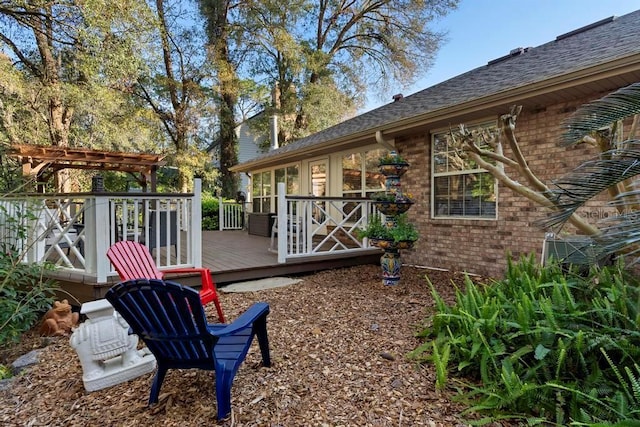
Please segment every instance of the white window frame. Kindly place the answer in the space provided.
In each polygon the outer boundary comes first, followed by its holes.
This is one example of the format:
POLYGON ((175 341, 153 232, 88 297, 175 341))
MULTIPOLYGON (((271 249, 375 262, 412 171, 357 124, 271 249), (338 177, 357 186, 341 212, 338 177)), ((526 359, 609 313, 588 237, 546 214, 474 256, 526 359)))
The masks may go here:
POLYGON ((262 212, 263 201, 269 199, 269 213, 275 213, 277 206, 277 191, 276 170, 284 169, 285 173, 285 188, 287 188, 287 195, 298 195, 293 193, 288 192, 289 187, 288 182, 289 174, 288 169, 292 167, 297 167, 298 173, 298 177, 297 181, 298 191, 300 191, 302 176, 300 163, 290 163, 285 165, 257 171, 252 171, 251 176, 251 193, 252 211, 257 212, 262 212), (264 195, 265 183, 261 181, 260 194, 254 194, 255 187, 254 185, 256 176, 263 174, 267 172, 270 173, 269 188, 269 195, 264 195), (255 210, 254 200, 260 200, 260 210, 255 210))
POLYGON ((263 212, 262 208, 265 200, 270 199, 269 211, 273 209, 274 179, 274 170, 262 170, 252 173, 252 180, 251 184, 252 194, 251 193, 252 211, 255 213, 263 212), (265 194, 265 189, 264 174, 269 172, 269 181, 268 186, 269 190, 269 194, 265 194), (259 189, 256 186, 256 180, 257 176, 260 176, 260 185, 259 189), (259 194, 255 194, 257 189, 259 190, 259 194), (256 202, 258 202, 258 206, 256 206, 256 202))
MULTIPOLYGON (((378 147, 357 151, 344 152, 340 155, 341 175, 343 165, 342 161, 345 156, 356 154, 360 155, 361 163, 360 161, 361 183, 359 190, 344 191, 343 185, 344 175, 341 176, 341 193, 343 197, 361 197, 366 198, 375 193, 383 192, 385 188, 368 189, 366 185, 366 175, 367 171, 366 169, 365 154, 371 151, 382 150, 380 153, 380 157, 382 157, 389 152, 378 147)), ((376 166, 373 172, 378 172, 378 167, 376 166)))
MULTIPOLYGON (((467 169, 441 172, 436 172, 436 156, 443 151, 436 152, 436 138, 440 135, 445 135, 450 132, 450 128, 431 132, 431 217, 435 219, 456 219, 494 221, 498 219, 498 182, 486 169, 480 168, 467 169), (486 174, 493 179, 494 185, 493 195, 495 200, 492 202, 492 206, 486 205, 485 210, 489 212, 494 211, 492 216, 479 213, 477 215, 461 213, 462 214, 442 213, 438 212, 436 206, 437 202, 436 197, 436 182, 437 178, 457 176, 464 180, 464 177, 475 174, 486 174)), ((495 121, 484 121, 467 126, 469 130, 485 127, 490 127, 498 129, 495 121)), ((466 202, 463 197, 463 211, 466 207, 466 202)), ((480 204, 479 211, 481 211, 484 205, 480 204)))

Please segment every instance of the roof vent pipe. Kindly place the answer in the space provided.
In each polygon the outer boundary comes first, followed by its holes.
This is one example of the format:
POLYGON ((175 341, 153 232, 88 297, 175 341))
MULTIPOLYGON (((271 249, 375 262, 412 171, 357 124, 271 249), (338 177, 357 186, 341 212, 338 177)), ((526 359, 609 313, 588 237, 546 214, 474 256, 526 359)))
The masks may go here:
POLYGON ((281 100, 280 98, 281 94, 279 84, 280 83, 276 82, 272 90, 272 106, 275 112, 269 117, 270 131, 270 149, 274 150, 279 148, 278 135, 279 130, 278 125, 278 115, 277 111, 281 108, 281 100))
POLYGON ((274 150, 279 148, 278 135, 278 116, 279 115, 275 114, 270 117, 270 131, 271 145, 271 149, 274 150))

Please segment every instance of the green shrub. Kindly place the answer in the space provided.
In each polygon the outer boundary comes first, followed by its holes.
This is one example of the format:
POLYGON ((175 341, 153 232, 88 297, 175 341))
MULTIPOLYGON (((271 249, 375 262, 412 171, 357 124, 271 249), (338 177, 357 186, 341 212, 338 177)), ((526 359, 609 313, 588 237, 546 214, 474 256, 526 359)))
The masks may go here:
POLYGON ((52 268, 49 264, 40 265, 24 263, 20 257, 19 252, 10 242, 19 241, 26 242, 27 231, 26 224, 36 218, 30 209, 20 209, 9 212, 5 205, 0 205, 0 218, 4 223, 3 231, 0 235, 0 345, 18 340, 22 334, 34 326, 41 316, 51 307, 54 297, 54 293, 57 288, 54 282, 42 276, 45 269, 52 268))
POLYGON ((209 195, 207 196, 203 195, 202 200, 202 230, 219 230, 219 205, 218 198, 209 195))
POLYGON ((54 299, 54 293, 57 287, 52 280, 42 277, 43 270, 48 267, 32 264, 26 264, 19 261, 17 252, 5 249, 0 251, 0 344, 17 341, 23 333, 32 328, 43 314, 51 307, 54 299))
POLYGON ((592 269, 587 277, 565 272, 558 266, 540 267, 533 255, 514 264, 510 259, 505 279, 489 285, 478 285, 467 279, 465 289, 456 290, 456 303, 449 307, 432 286, 437 310, 420 334, 427 341, 413 352, 411 356, 436 364, 437 388, 452 382, 448 377, 454 376, 464 392, 461 396, 472 406, 469 411, 486 415, 478 424, 502 418, 523 418, 530 424, 545 423, 585 425, 640 418, 640 370, 636 364, 640 356, 640 292, 637 279, 624 271, 621 265, 600 269, 592 269))

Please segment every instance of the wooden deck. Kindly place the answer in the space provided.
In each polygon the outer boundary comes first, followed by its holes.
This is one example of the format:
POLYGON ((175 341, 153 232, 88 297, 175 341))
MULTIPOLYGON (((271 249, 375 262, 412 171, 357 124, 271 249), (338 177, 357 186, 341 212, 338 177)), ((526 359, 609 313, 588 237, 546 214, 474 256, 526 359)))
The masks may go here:
POLYGON ((374 249, 363 255, 349 257, 345 256, 306 257, 286 264, 278 264, 277 259, 277 254, 269 251, 270 238, 248 234, 247 231, 204 231, 202 235, 202 247, 203 251, 202 260, 203 267, 209 268, 216 283, 224 285, 233 282, 257 279, 282 275, 293 275, 347 266, 374 263, 378 263, 381 255, 380 250, 374 249))
MULTIPOLYGON (((278 263, 276 253, 269 251, 270 238, 248 234, 246 231, 202 231, 202 266, 210 269, 216 285, 221 286, 235 282, 279 276, 288 276, 348 266, 373 263, 379 263, 381 253, 379 249, 373 249, 357 255, 347 256, 343 254, 307 257, 283 264, 278 263)), ((56 280, 63 291, 59 298, 69 298, 75 305, 104 297, 105 292, 119 280, 117 276, 109 277, 108 283, 98 284, 93 276, 88 276, 65 270, 53 270, 46 275, 56 280)), ((167 277, 189 286, 200 287, 199 275, 182 275, 167 277)))

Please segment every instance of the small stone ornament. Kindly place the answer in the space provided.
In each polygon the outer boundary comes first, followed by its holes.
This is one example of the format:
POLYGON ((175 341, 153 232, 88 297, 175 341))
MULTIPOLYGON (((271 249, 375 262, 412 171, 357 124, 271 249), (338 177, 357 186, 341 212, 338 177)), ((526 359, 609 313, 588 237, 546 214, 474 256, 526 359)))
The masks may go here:
POLYGON ((79 313, 72 312, 72 308, 67 299, 60 301, 55 301, 52 308, 45 314, 39 331, 42 336, 68 336, 73 328, 77 325, 79 318, 79 313))

